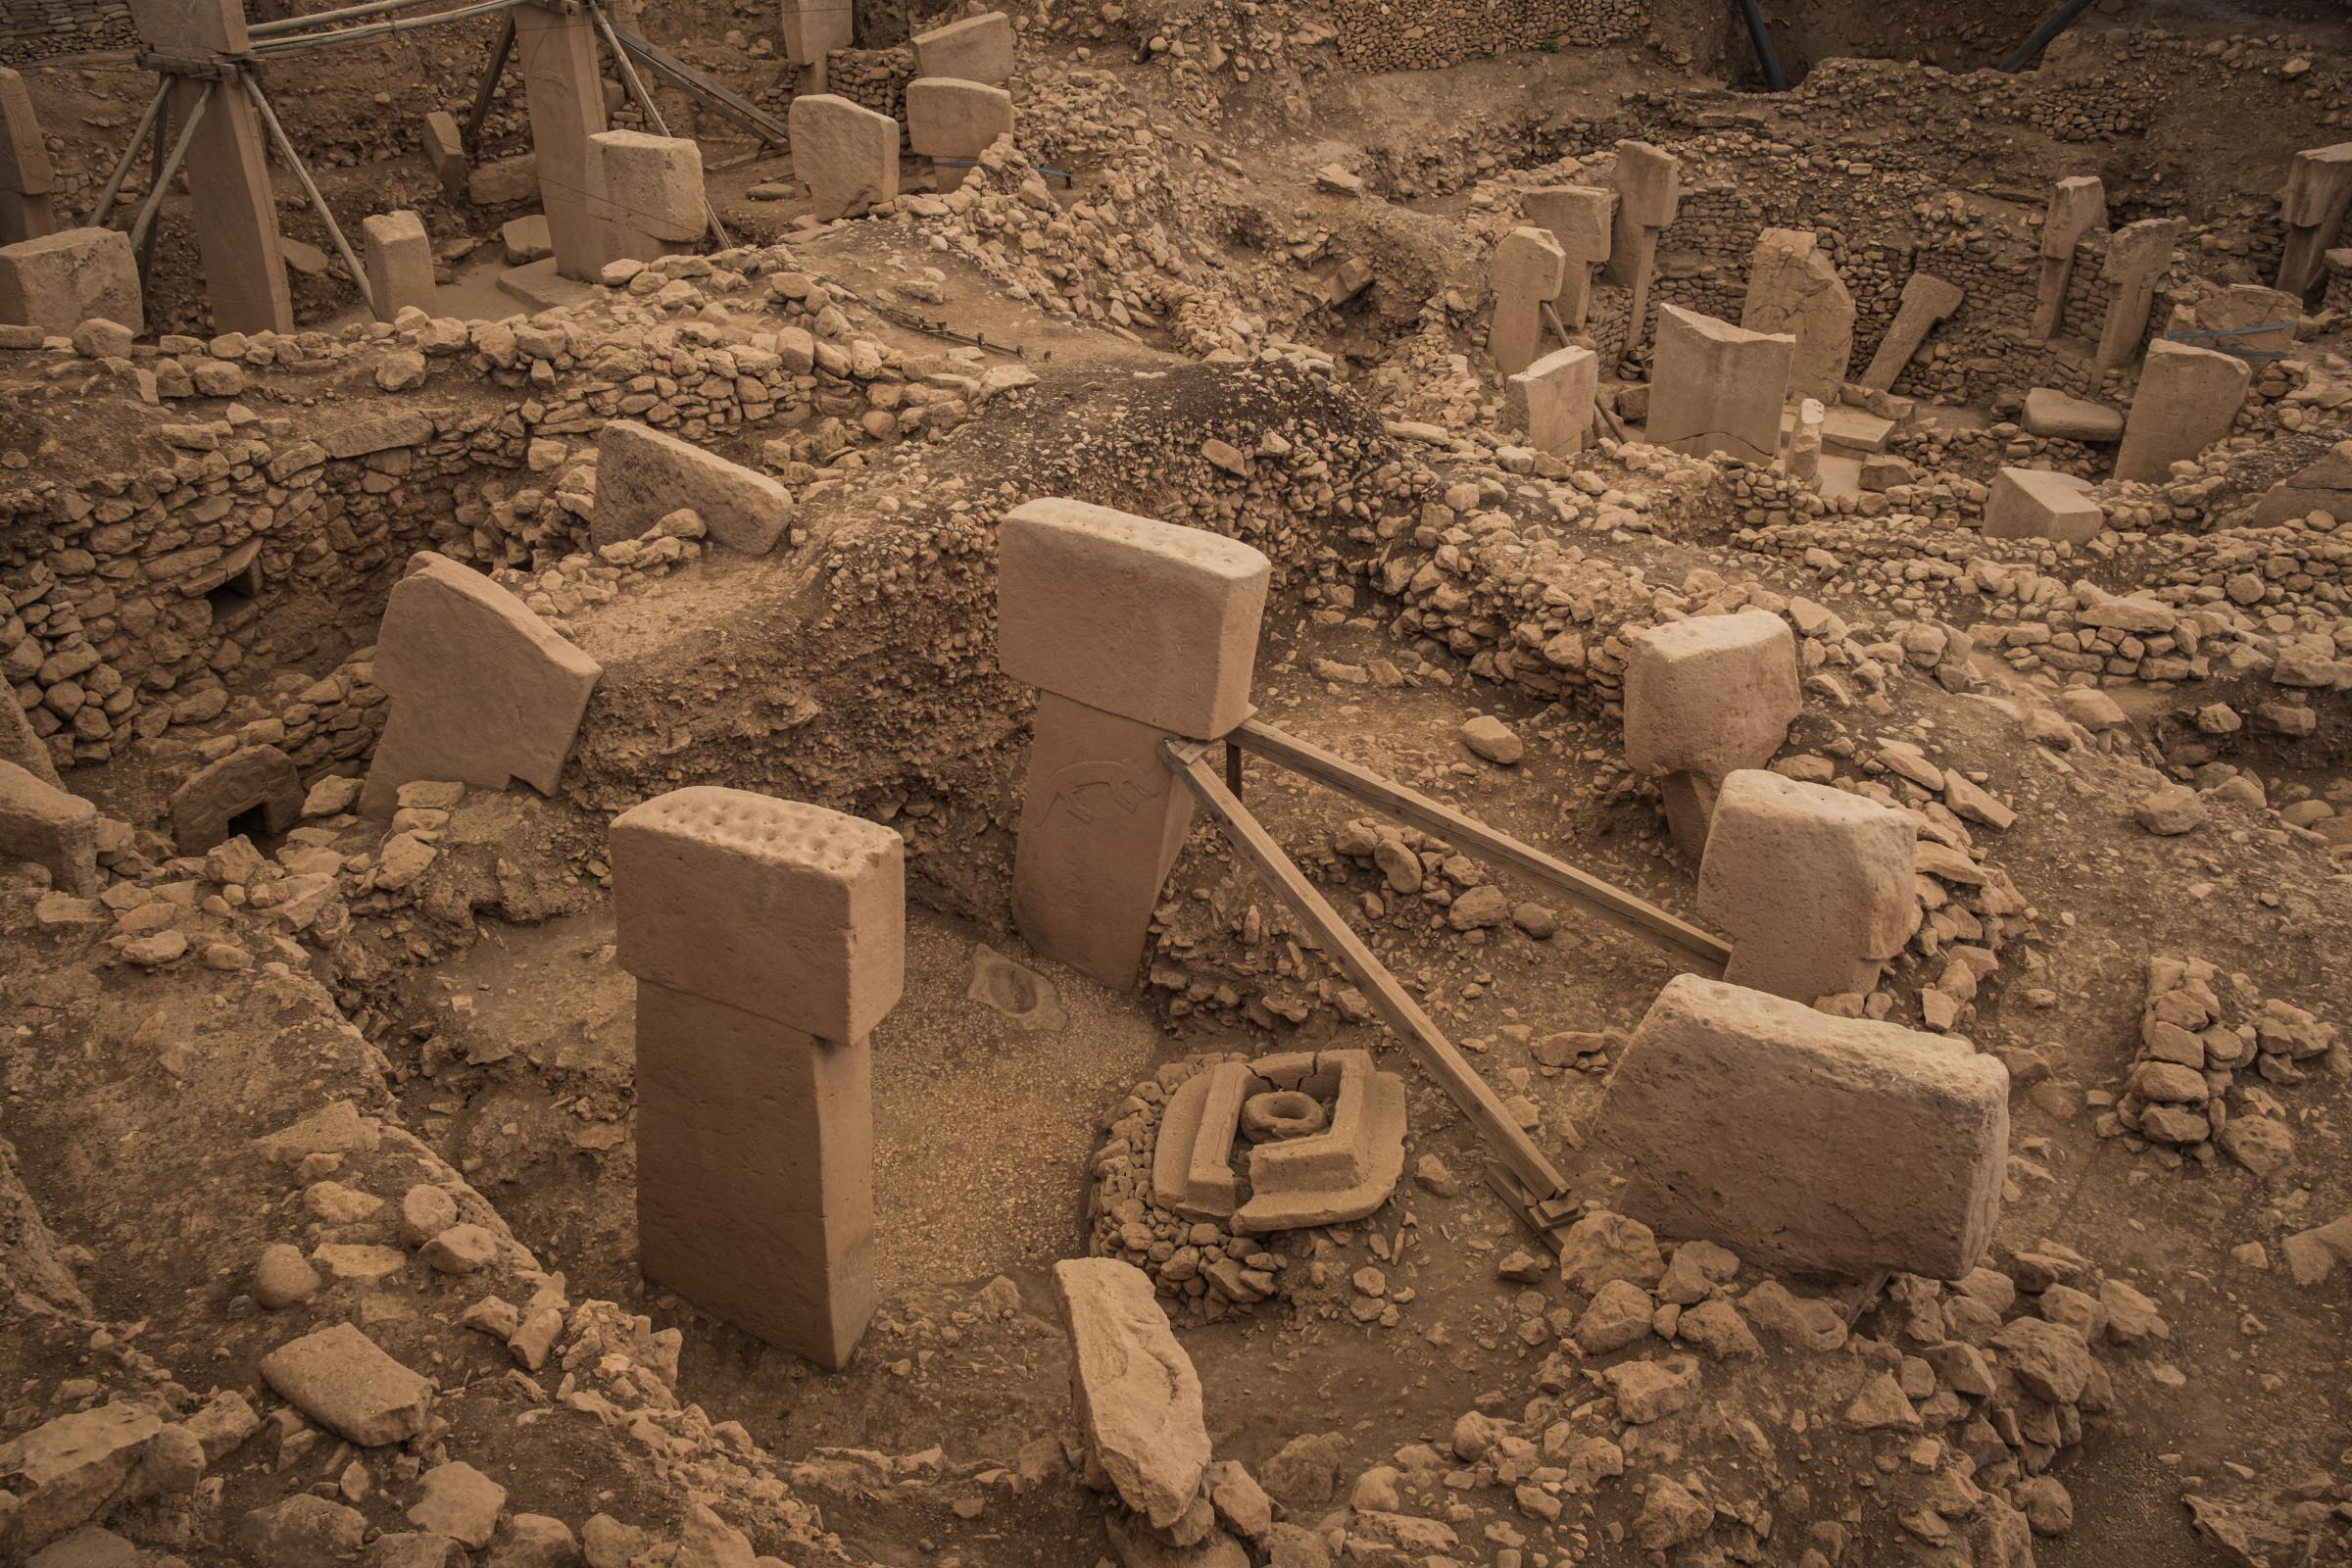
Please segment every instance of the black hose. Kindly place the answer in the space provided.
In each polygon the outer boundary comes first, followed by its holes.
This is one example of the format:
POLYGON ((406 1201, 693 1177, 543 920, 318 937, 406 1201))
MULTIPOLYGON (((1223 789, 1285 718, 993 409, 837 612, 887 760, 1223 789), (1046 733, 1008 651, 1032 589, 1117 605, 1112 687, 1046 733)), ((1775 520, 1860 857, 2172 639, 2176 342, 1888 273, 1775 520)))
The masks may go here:
POLYGON ((2090 5, 2090 0, 2065 0, 2058 10, 2001 63, 1999 68, 2002 72, 2014 74, 2033 62, 2047 44, 2070 25, 2090 5))
POLYGON ((1788 84, 1769 36, 1758 0, 1741 0, 1746 22, 1769 91, 1787 92, 1788 84))

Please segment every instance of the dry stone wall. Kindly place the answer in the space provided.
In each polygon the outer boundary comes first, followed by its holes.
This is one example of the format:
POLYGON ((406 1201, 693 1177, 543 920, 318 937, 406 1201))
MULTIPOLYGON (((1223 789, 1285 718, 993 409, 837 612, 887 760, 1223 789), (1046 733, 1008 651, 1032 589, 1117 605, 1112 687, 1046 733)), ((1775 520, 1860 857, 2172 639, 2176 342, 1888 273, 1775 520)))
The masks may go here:
POLYGON ((0 64, 20 66, 58 55, 136 45, 137 35, 131 24, 127 0, 11 0, 0 12, 0 64))

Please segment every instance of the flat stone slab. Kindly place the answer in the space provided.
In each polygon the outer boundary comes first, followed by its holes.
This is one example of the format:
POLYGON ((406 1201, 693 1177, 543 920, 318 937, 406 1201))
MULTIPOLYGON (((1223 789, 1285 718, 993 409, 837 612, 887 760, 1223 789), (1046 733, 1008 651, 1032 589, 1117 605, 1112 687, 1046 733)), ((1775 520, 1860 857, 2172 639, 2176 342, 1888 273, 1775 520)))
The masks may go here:
POLYGON ((2002 466, 1997 470, 1987 491, 1981 532, 1991 538, 2043 538, 2081 543, 2096 537, 2107 521, 2091 483, 2078 476, 2055 471, 2002 466))
POLYGON ((1211 1454, 1199 1377, 1168 1324, 1148 1274, 1114 1258, 1088 1258, 1057 1262, 1054 1272, 1055 1292, 1070 1338, 1074 1404, 1092 1449, 1122 1500, 1163 1532, 1183 1516, 1198 1494, 1211 1454))
POLYGON ((1629 1180, 1617 1208, 1671 1237, 1716 1241, 1749 1261, 1801 1274, 1864 1279, 1885 1268, 1939 1279, 1958 1279, 1981 1261, 1998 1216, 2008 1145, 2007 1070, 1962 1038, 1920 1033, 1889 1024, 1826 1015, 1798 1003, 1685 974, 1669 982, 1641 1023, 1611 1082, 1594 1133, 1629 1180))
POLYGON ((15 1495, 16 1505, 0 1538, 13 1545, 34 1548, 97 1515, 122 1485, 164 1425, 147 1407, 119 1400, 92 1409, 59 1416, 0 1446, 0 1477, 15 1495))
POLYGON ((2053 388, 2039 387, 2031 389, 2025 398, 2022 423, 2033 434, 2097 444, 2112 444, 2121 441, 2125 420, 2123 412, 2108 405, 2078 398, 2053 388))
POLYGON ((1826 408, 1822 430, 1824 447, 1839 449, 1853 455, 1875 455, 1885 452, 1896 427, 1896 422, 1845 404, 1835 404, 1826 408))
POLYGON ((389 597, 378 634, 375 677, 393 703, 360 801, 361 813, 381 819, 392 814, 401 785, 419 780, 450 781, 500 791, 517 777, 544 795, 554 791, 602 667, 489 578, 434 552, 418 552, 389 597))
POLYGON ((341 1322, 285 1344, 262 1358, 259 1367, 265 1382, 312 1420, 359 1446, 369 1447, 404 1442, 424 1430, 434 1390, 429 1382, 388 1355, 352 1323, 341 1322))
POLYGON ((778 481, 681 439, 631 420, 612 420, 599 431, 596 502, 590 539, 599 546, 640 537, 674 511, 690 507, 701 515, 711 539, 728 549, 755 556, 767 554, 789 528, 796 509, 790 492, 778 481))

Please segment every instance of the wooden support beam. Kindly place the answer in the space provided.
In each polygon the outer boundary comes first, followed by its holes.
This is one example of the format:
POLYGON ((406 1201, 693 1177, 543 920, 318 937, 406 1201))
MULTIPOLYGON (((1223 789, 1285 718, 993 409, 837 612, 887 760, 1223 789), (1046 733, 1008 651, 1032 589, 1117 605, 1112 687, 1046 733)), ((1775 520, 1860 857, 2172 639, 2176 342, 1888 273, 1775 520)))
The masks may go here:
POLYGON ((1405 823, 1490 858, 1555 891, 1588 913, 1665 952, 1697 973, 1720 979, 1731 957, 1728 944, 1632 895, 1449 808, 1253 718, 1226 737, 1227 744, 1256 753, 1405 823))
POLYGON ((1248 861, 1292 909, 1318 946, 1368 996, 1373 1006, 1420 1063, 1451 1097, 1489 1146, 1537 1200, 1554 1199, 1567 1191, 1565 1179, 1514 1120, 1494 1092, 1376 956, 1318 893, 1266 830, 1218 778, 1202 744, 1164 740, 1159 749, 1169 767, 1207 812, 1239 856, 1248 861))

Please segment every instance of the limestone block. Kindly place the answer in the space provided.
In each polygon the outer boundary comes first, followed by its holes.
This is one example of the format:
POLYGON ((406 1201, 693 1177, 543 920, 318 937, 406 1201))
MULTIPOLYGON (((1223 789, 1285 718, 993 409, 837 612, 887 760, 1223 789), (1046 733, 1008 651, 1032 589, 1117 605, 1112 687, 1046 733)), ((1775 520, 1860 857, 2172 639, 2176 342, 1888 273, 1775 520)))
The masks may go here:
POLYGON ((589 137, 597 183, 597 199, 592 208, 605 227, 605 247, 608 258, 651 261, 698 241, 706 230, 705 185, 700 146, 690 138, 654 135, 632 130, 607 130, 589 137))
POLYGON ((94 1408, 62 1414, 0 1445, 0 1479, 6 1479, 15 1505, 0 1526, 0 1546, 31 1551, 101 1513, 120 1494, 164 1429, 161 1419, 144 1405, 116 1399, 94 1408))
POLYGON ((1544 452, 1569 455, 1583 449, 1592 421, 1599 368, 1596 353, 1584 347, 1567 347, 1549 353, 1506 380, 1504 421, 1507 426, 1525 431, 1531 445, 1544 452))
POLYGON ((2206 447, 2227 435, 2251 384, 2248 363, 2211 349, 2161 339, 2150 345, 2128 417, 2115 470, 2115 478, 2153 483, 2167 479, 2172 463, 2193 459, 2206 447))
POLYGON ((1729 615, 1699 616, 1649 627, 1632 637, 1625 677, 1624 705, 1628 762, 1642 774, 1690 772, 1715 781, 1738 769, 1762 766, 1779 750, 1801 708, 1794 636, 1782 617, 1759 609, 1729 615))
POLYGON ((1997 470, 1987 492, 1981 531, 1989 538, 2042 538, 2080 543, 2094 538, 2105 525, 2105 516, 2088 480, 2059 472, 2004 466, 1997 470))
MULTIPOLYGON (((0 760, 0 863, 29 861, 49 868, 54 886, 78 897, 91 897, 98 889, 96 855, 98 814, 94 806, 14 763, 0 760)), ((0 700, 14 705, 13 694, 0 694, 0 700)))
POLYGON ((364 221, 364 262, 376 318, 389 322, 403 310, 412 307, 433 314, 436 292, 434 265, 430 242, 420 216, 414 212, 406 211, 368 217, 364 221))
POLYGON ((1793 1002, 1686 974, 1669 982, 1644 1017, 1613 1077, 1594 1131, 1630 1181, 1616 1207, 1670 1237, 1710 1239, 1767 1269, 1863 1279, 1884 1268, 1939 1279, 1958 1279, 1981 1261, 1998 1215, 2008 1142, 2007 1070, 1961 1039, 1919 1033, 1886 1023, 1830 1017, 1793 1002))
POLYGON ((245 53, 249 43, 243 0, 130 0, 131 19, 143 42, 154 52, 184 57, 245 53))
POLYGON ((1620 140, 1616 145, 1615 186, 1620 218, 1644 227, 1663 228, 1673 224, 1681 197, 1680 159, 1651 144, 1636 140, 1620 140))
MULTIPOLYGON (((767 1343, 835 1370, 846 1365, 870 1317, 875 1300, 871 1049, 863 1037, 827 1040, 710 999, 642 978, 638 988, 635 1085, 640 1266, 647 1277, 767 1343)), ((643 899, 644 855, 620 864, 621 822, 614 823, 616 904, 625 922, 675 921, 688 947, 696 936, 730 939, 733 906, 649 907, 643 899)), ((754 960, 794 962, 799 955, 783 949, 754 960)), ((697 892, 690 876, 669 884, 668 894, 697 892)), ((683 792, 725 797, 743 792, 710 789, 683 792)), ((840 986, 838 978, 815 975, 808 984, 840 986)), ((791 884, 791 876, 763 871, 755 875, 791 884)), ((638 849, 659 855, 660 843, 641 840, 638 849)))
POLYGON ((2045 215, 2040 243, 2040 255, 2046 259, 2070 258, 2081 239, 2093 229, 2106 227, 2107 220, 2106 198, 2102 181, 2094 175, 2078 175, 2056 181, 2045 215))
POLYGON ((1006 513, 999 528, 998 659, 1006 676, 1103 711, 1181 735, 1205 739, 1223 736, 1246 716, 1270 564, 1259 551, 1235 539, 1062 498, 1043 498, 1006 513))
POLYGON ((1490 270, 1494 302, 1487 346, 1499 373, 1506 378, 1523 370, 1534 361, 1543 339, 1542 306, 1560 297, 1567 282, 1567 257, 1547 232, 1531 226, 1512 229, 1496 246, 1490 270))
POLYGON ((1874 989, 1882 962, 1899 954, 1921 918, 1914 886, 1916 834, 1908 814, 1834 787, 1798 782, 1761 769, 1741 769, 1726 777, 1715 803, 1699 875, 1700 912, 1732 940, 1728 981, 1810 1004, 1823 996, 1874 989))
POLYGON ((910 150, 924 157, 973 160, 999 138, 1013 132, 1014 117, 1011 94, 1004 88, 944 76, 915 78, 905 89, 905 104, 910 150))
POLYGON ((2352 210, 2352 141, 2298 152, 2291 162, 2281 195, 2281 219, 2287 228, 2277 287, 2299 298, 2308 296, 2324 276, 2323 258, 2343 228, 2347 213, 2352 210))
POLYGON ((1882 391, 1888 390, 1922 346, 1933 326, 1957 309, 1964 293, 1956 284, 1923 271, 1915 271, 1906 279, 1896 315, 1860 379, 1861 385, 1882 391))
POLYGON ((1529 223, 1549 233, 1572 265, 1592 265, 1609 260, 1612 227, 1619 198, 1616 190, 1603 187, 1569 185, 1537 188, 1524 194, 1521 208, 1529 223))
POLYGON ((1009 80, 1015 66, 1014 37, 1008 18, 1001 11, 990 11, 916 34, 912 39, 917 77, 945 77, 1001 86, 1009 80))
POLYGON ((1769 228, 1763 230, 1752 255, 1740 326, 1754 333, 1789 333, 1796 339, 1788 394, 1836 404, 1851 356, 1855 310, 1851 295, 1810 231, 1769 228))
POLYGON ((787 119, 796 174, 810 187, 815 216, 823 220, 855 214, 893 198, 898 194, 900 130, 896 121, 836 94, 810 94, 793 98, 787 119))
POLYGON ((2124 413, 2108 405, 2078 398, 2052 388, 2040 387, 2030 389, 2024 402, 2022 423, 2034 434, 2095 444, 2112 444, 2120 440, 2124 429, 2124 413))
POLYGON ((434 110, 425 115, 422 127, 422 147, 428 163, 449 200, 455 202, 466 196, 469 172, 468 162, 462 129, 454 116, 446 111, 434 110))
POLYGON ((1759 466, 1771 463, 1778 450, 1782 414, 1793 371, 1795 338, 1788 333, 1757 333, 1676 306, 1659 308, 1646 434, 1648 442, 1698 457, 1726 454, 1759 466))
POLYGON ((236 834, 278 836, 299 823, 304 793, 298 771, 285 753, 270 745, 242 747, 196 772, 180 785, 169 802, 175 847, 181 856, 200 855, 236 834), (236 821, 260 812, 259 835, 236 821))
POLYGON ((0 66, 0 190, 30 196, 46 196, 55 189, 54 171, 46 151, 38 119, 20 73, 0 66))
POLYGON ((1033 719, 1031 747, 1023 783, 1012 894, 1014 923, 1032 947, 1118 990, 1133 985, 1159 894, 1192 821, 1192 796, 1175 781, 1157 751, 1164 727, 1122 717, 1042 690, 1033 719))
POLYGON ((781 23, 788 60, 797 67, 822 66, 831 52, 852 47, 854 40, 854 7, 832 0, 782 0, 781 23))
POLYGON ((791 493, 778 481, 688 442, 631 420, 612 420, 599 432, 596 503, 591 521, 591 541, 598 546, 641 536, 673 512, 689 507, 701 514, 713 542, 753 557, 766 554, 784 534, 795 514, 791 493))
POLYGON ((1054 1272, 1055 1293, 1070 1339, 1074 1405, 1088 1445, 1122 1500, 1159 1530, 1166 1531, 1192 1506, 1210 1457, 1200 1379, 1170 1328, 1148 1274, 1117 1259, 1094 1257, 1056 1262, 1054 1272))
POLYGON ((0 322, 35 326, 52 335, 66 335, 84 320, 101 318, 141 332, 145 324, 137 269, 127 231, 82 226, 0 247, 0 322))
POLYGON ((361 813, 380 819, 392 813, 400 785, 418 780, 452 780, 498 791, 519 778, 542 794, 553 793, 602 667, 487 577, 433 552, 418 552, 390 595, 378 631, 375 679, 391 698, 390 713, 360 799, 361 813))
POLYGON ((610 828, 618 963, 641 980, 727 1005, 832 1043, 860 1041, 898 1001, 905 983, 904 840, 887 827, 813 805, 719 787, 698 786, 670 792, 624 811, 610 828))
MULTIPOLYGON (((2314 511, 2324 511, 2340 520, 2352 517, 2352 441, 2339 442, 2306 466, 2277 482, 2264 494, 2247 522, 2250 526, 2264 527, 2302 517, 2314 511)), ((0 722, 5 722, 5 711, 0 710, 0 722)))
POLYGON ((367 1447, 404 1442, 423 1430, 430 1412, 432 1385, 379 1348, 364 1332, 348 1322, 339 1322, 278 1347, 261 1359, 259 1370, 270 1387, 313 1421, 357 1446, 367 1447))

